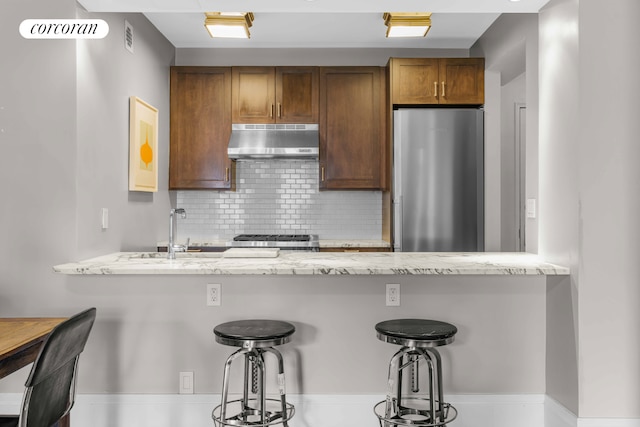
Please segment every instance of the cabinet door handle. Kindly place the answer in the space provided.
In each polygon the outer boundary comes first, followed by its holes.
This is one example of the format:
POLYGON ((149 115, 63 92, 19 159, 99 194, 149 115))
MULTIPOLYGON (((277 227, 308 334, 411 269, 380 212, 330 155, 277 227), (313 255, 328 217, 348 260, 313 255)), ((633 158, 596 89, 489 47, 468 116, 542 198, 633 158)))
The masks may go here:
POLYGON ((441 92, 442 97, 443 97, 447 96, 445 94, 445 84, 444 80, 441 84, 442 88, 442 94, 441 92))
POLYGON ((321 181, 324 182, 325 180, 325 169, 324 167, 325 166, 321 167, 321 181))
POLYGON ((282 116, 282 104, 280 103, 278 103, 278 117, 281 118, 282 116))
POLYGON ((226 167, 225 170, 225 182, 229 182, 230 180, 230 171, 229 167, 226 167))
POLYGON ((438 82, 436 81, 434 81, 434 97, 437 98, 438 98, 438 82))
POLYGON ((269 117, 272 118, 274 117, 274 104, 271 104, 270 114, 269 117))

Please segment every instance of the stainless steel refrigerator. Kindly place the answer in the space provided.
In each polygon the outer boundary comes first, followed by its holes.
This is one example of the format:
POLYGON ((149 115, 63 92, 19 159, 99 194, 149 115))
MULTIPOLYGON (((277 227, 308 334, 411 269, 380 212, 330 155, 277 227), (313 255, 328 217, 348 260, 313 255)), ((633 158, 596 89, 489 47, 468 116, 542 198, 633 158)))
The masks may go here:
POLYGON ((484 245, 484 133, 483 110, 476 108, 402 108, 394 111, 394 191, 393 196, 394 250, 408 252, 433 252, 484 251, 484 245))

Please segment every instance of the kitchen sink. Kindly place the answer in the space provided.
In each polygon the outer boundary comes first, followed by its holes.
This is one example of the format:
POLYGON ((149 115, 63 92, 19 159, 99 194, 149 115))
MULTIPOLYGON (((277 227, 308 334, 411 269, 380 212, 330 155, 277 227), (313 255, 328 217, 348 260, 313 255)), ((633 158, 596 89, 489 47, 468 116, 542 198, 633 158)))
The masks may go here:
MULTIPOLYGON (((175 254, 176 259, 183 259, 206 258, 221 258, 223 253, 221 252, 179 252, 175 254)), ((141 252, 131 256, 131 259, 167 259, 167 252, 141 252)))

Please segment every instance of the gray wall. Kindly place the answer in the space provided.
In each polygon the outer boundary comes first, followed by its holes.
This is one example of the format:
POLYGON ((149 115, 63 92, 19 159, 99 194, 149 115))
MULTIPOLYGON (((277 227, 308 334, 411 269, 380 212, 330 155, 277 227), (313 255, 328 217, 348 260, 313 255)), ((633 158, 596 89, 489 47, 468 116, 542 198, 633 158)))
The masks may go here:
MULTIPOLYGON (((576 228, 572 224, 577 190, 573 185, 571 169, 564 169, 560 166, 571 164, 575 151, 567 146, 567 137, 559 128, 575 129, 574 115, 577 109, 577 65, 570 45, 561 49, 550 45, 555 42, 555 33, 546 36, 547 26, 564 27, 576 22, 577 16, 556 10, 551 25, 549 10, 555 10, 552 2, 540 16, 527 14, 502 15, 475 44, 471 51, 486 56, 488 83, 486 89, 489 102, 486 125, 489 132, 502 133, 502 146, 508 145, 503 136, 513 124, 508 116, 513 110, 513 104, 505 103, 506 89, 521 72, 525 78, 524 99, 527 103, 526 198, 538 198, 538 182, 549 183, 545 197, 540 194, 538 219, 526 219, 527 251, 536 252, 543 241, 543 234, 538 235, 538 223, 545 219, 549 225, 549 218, 565 218, 556 229, 547 231, 547 235, 554 233, 564 237, 576 228), (540 142, 538 143, 538 123, 552 119, 559 129, 540 126, 540 142), (549 55, 553 55, 553 68, 548 68, 549 55), (549 202, 554 197, 553 209, 547 210, 549 202), (547 173, 552 164, 555 171, 554 176, 547 173), (539 66, 542 71, 538 82, 539 66)), ((546 393, 577 415, 579 406, 576 326, 573 319, 577 312, 572 301, 572 283, 576 280, 575 275, 570 278, 550 280, 547 294, 546 393)), ((553 258, 560 264, 575 267, 575 262, 571 261, 569 247, 557 247, 553 258)), ((507 169, 500 171, 501 192, 505 191, 503 179, 507 169)), ((504 164, 506 153, 502 150, 496 164, 504 164)), ((565 11, 572 4, 564 4, 559 7, 565 11)), ((557 240, 566 242, 572 240, 565 237, 557 240)), ((564 42, 568 44, 572 40, 565 37, 564 42)), ((522 94, 520 87, 515 93, 522 94)))
POLYGON ((579 356, 577 330, 578 305, 575 294, 578 278, 578 229, 579 213, 578 209, 580 193, 577 182, 577 155, 579 151, 577 137, 580 90, 579 86, 578 39, 578 0, 551 1, 540 15, 540 163, 545 172, 540 175, 540 253, 572 268, 572 277, 549 286, 548 299, 548 340, 547 393, 580 416, 580 385, 578 360, 579 356))
MULTIPOLYGON (((0 46, 3 53, 3 64, 0 68, 0 169, 4 210, 0 219, 5 243, 0 247, 0 313, 4 316, 53 316, 70 315, 90 306, 98 306, 98 320, 92 346, 98 354, 111 345, 109 338, 116 332, 107 326, 109 314, 101 300, 70 288, 66 277, 54 274, 51 266, 71 260, 131 248, 153 248, 160 237, 166 234, 166 220, 170 206, 167 190, 169 85, 168 70, 173 60, 174 49, 142 15, 87 15, 71 0, 46 2, 22 1, 3 2, 0 46), (153 195, 128 193, 128 120, 130 95, 137 95, 159 108, 161 128, 159 147, 161 153, 160 192, 153 195), (18 26, 22 20, 30 18, 73 18, 77 17, 99 17, 108 21, 111 33, 103 40, 25 40, 19 35, 18 26), (134 56, 124 50, 123 25, 125 17, 135 26, 136 50, 134 56), (110 228, 102 232, 99 219, 102 206, 110 209, 110 228)), ((27 371, 14 375, 0 381, 0 390, 22 390, 27 371)), ((105 386, 89 379, 80 381, 94 391, 106 390, 105 386)), ((126 297, 119 294, 120 308, 127 306, 126 297)), ((96 361, 90 354, 85 364, 90 367, 96 361)))
POLYGON ((579 280, 580 321, 579 326, 581 364, 579 369, 585 383, 581 390, 581 417, 615 416, 640 417, 640 364, 637 359, 640 352, 640 289, 639 285, 640 223, 636 214, 640 209, 640 169, 637 162, 640 156, 638 109, 640 54, 637 44, 640 34, 635 17, 640 16, 640 2, 632 0, 618 0, 604 10, 600 1, 584 0, 580 2, 580 149, 579 179, 580 183, 580 259, 579 280), (615 23, 604 37, 595 27, 603 21, 615 23), (601 374, 601 358, 608 358, 612 367, 604 378, 601 374), (608 333, 616 350, 607 349, 598 341, 608 333), (614 75, 607 85, 601 85, 604 75, 614 75))
MULTIPOLYGON (((504 157, 509 154, 503 149, 514 141, 505 141, 503 135, 512 123, 504 123, 513 112, 513 103, 519 96, 527 104, 526 117, 526 145, 525 192, 526 198, 538 199, 538 18, 536 14, 503 14, 494 23, 470 49, 471 56, 485 56, 485 164, 485 233, 487 237, 486 250, 500 251, 512 249, 502 241, 509 238, 509 230, 504 230, 507 235, 503 238, 503 228, 509 224, 513 211, 502 209, 504 205, 509 203, 509 194, 505 187, 505 181, 511 179, 508 169, 504 169, 503 165, 511 160, 504 157), (508 84, 524 72, 525 78, 525 93, 505 99, 508 84)), ((525 226, 527 252, 538 253, 538 219, 527 219, 525 226)))
MULTIPOLYGON (((84 258, 119 250, 153 249, 159 239, 166 239, 168 216, 170 206, 168 188, 169 130, 169 67, 174 61, 175 49, 141 14, 103 14, 99 17, 109 22, 110 35, 104 40, 81 40, 77 42, 77 210, 78 256, 84 258), (129 156, 129 96, 136 96, 158 109, 158 193, 128 192, 129 156), (125 19, 134 27, 134 54, 130 53, 124 46, 124 23, 125 19), (101 208, 109 208, 109 228, 103 231, 101 227, 101 208)), ((89 18, 95 15, 79 11, 79 16, 89 18)))
MULTIPOLYGON (((544 394, 545 300, 545 278, 476 277, 340 276, 264 276, 80 277, 67 278, 65 285, 84 299, 99 302, 99 321, 83 362, 93 368, 82 372, 80 392, 139 393, 177 393, 179 371, 194 371, 196 393, 220 393, 223 362, 234 349, 214 343, 212 329, 217 323, 244 318, 275 318, 293 322, 297 330, 291 343, 282 347, 287 375, 287 392, 294 394, 385 394, 387 365, 395 347, 376 340, 374 326, 379 321, 397 317, 427 317, 453 322, 461 331, 452 345, 442 349, 446 393, 501 394, 544 394), (385 283, 400 283, 402 307, 385 307, 384 302, 385 283), (205 307, 205 288, 207 283, 222 283, 221 307, 205 307)), ((238 382, 234 382, 233 391, 238 391, 238 382)))
POLYGON ((637 77, 640 55, 636 45, 640 32, 633 18, 640 14, 640 3, 634 0, 622 0, 608 3, 605 10, 597 0, 552 0, 540 14, 540 161, 542 173, 540 183, 540 252, 547 258, 572 267, 571 280, 549 286, 548 321, 556 327, 548 331, 550 342, 569 341, 575 349, 548 365, 547 388, 550 394, 563 400, 569 398, 581 417, 591 417, 640 418, 640 366, 637 361, 640 350, 640 313, 637 308, 640 300, 638 255, 640 228, 635 212, 640 208, 640 193, 637 188, 640 177, 637 161, 640 157, 640 147, 637 142, 640 124, 637 118, 637 99, 640 87, 637 77), (577 353, 577 370, 572 364, 560 365, 563 360, 567 362, 577 353), (607 31, 601 31, 602 22, 608 22, 607 31), (578 378, 577 397, 573 385, 578 378))
MULTIPOLYGON (((500 153, 501 201, 501 251, 514 252, 519 251, 518 231, 521 209, 519 205, 519 190, 517 178, 520 160, 517 156, 519 152, 517 146, 519 142, 517 135, 516 121, 517 117, 516 104, 525 104, 526 98, 526 73, 524 72, 501 86, 501 149, 500 153)), ((536 253, 529 244, 527 251, 536 253)))
MULTIPOLYGON (((75 1, 48 2, 11 0, 2 4, 2 24, 0 28, 0 51, 4 52, 0 71, 0 172, 2 207, 0 217, 3 243, 0 247, 0 312, 2 316, 25 315, 53 315, 70 313, 84 305, 70 300, 62 277, 53 277, 51 265, 76 256, 76 155, 75 41, 51 41, 25 40, 19 35, 18 26, 23 19, 32 18, 75 17, 75 1)), ((16 389, 24 384, 25 377, 16 375, 0 382, 0 386, 16 389)))

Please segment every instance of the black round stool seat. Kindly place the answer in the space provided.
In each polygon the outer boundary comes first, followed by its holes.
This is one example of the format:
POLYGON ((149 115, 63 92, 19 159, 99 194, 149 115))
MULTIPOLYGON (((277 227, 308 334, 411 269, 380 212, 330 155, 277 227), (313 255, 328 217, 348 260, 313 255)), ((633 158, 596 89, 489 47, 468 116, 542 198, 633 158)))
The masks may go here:
POLYGON ((218 325, 214 328, 215 339, 217 343, 225 345, 247 348, 258 348, 269 347, 284 344, 290 341, 290 337, 295 331, 295 326, 287 322, 272 320, 253 319, 249 320, 232 321, 218 325))
POLYGON ((421 348, 442 346, 453 342, 457 329, 454 325, 441 321, 421 319, 395 319, 378 323, 375 327, 377 334, 377 338, 385 342, 410 347, 421 348))

